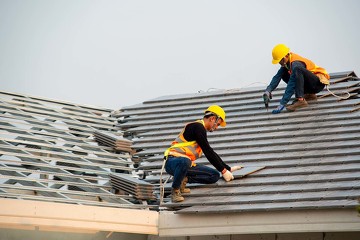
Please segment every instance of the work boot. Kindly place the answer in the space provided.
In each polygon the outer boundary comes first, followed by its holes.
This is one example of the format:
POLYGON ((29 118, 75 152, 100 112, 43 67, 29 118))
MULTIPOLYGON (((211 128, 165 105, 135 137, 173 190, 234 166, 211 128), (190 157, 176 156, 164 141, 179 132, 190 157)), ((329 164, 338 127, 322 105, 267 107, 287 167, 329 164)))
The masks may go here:
POLYGON ((181 182, 180 191, 182 193, 190 193, 190 188, 186 188, 186 185, 188 181, 188 177, 184 177, 183 181, 181 182))
POLYGON ((307 101, 316 101, 317 99, 317 98, 316 94, 304 94, 304 99, 307 101))
POLYGON ((305 99, 301 100, 297 99, 299 100, 295 101, 290 105, 286 106, 286 109, 291 112, 295 111, 297 109, 307 107, 308 105, 307 101, 305 99))
POLYGON ((181 196, 181 194, 180 189, 176 189, 172 188, 171 199, 173 203, 184 201, 184 197, 181 196))

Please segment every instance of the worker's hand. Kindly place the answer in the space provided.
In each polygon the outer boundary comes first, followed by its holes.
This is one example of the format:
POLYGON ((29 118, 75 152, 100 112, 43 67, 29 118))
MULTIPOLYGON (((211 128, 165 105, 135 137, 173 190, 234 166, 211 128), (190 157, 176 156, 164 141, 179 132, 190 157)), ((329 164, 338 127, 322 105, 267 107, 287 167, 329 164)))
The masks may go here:
POLYGON ((243 166, 235 166, 231 167, 231 170, 229 171, 233 172, 239 170, 243 168, 243 166))
POLYGON ((226 170, 225 173, 222 174, 223 177, 226 182, 228 182, 234 179, 234 177, 232 173, 228 170, 226 170))
POLYGON ((273 114, 277 114, 281 112, 285 107, 284 105, 280 104, 276 109, 272 111, 273 114))
POLYGON ((265 91, 263 95, 264 101, 270 102, 270 99, 272 99, 272 95, 271 92, 267 91, 265 91))

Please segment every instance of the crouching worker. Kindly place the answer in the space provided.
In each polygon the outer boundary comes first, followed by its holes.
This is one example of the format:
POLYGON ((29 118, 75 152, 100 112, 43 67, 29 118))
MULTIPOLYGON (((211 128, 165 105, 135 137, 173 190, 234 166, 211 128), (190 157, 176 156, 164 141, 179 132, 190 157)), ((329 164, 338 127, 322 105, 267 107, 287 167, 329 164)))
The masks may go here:
POLYGON ((185 126, 176 139, 173 141, 171 146, 165 152, 165 158, 166 159, 165 169, 167 173, 173 176, 172 191, 172 202, 180 202, 184 200, 184 197, 180 193, 190 193, 190 189, 185 187, 187 183, 194 183, 211 184, 217 182, 220 177, 220 171, 225 181, 230 181, 234 179, 232 172, 241 168, 241 166, 237 166, 231 167, 227 165, 211 147, 207 139, 207 132, 213 132, 220 126, 224 127, 226 126, 224 109, 216 105, 212 105, 206 109, 203 119, 186 124, 185 126), (216 169, 199 164, 195 164, 195 160, 199 158, 202 154, 202 151, 208 160, 216 169))
POLYGON ((280 81, 283 80, 287 85, 283 96, 277 108, 271 112, 278 115, 285 107, 288 111, 292 112, 300 108, 308 107, 308 101, 316 100, 316 94, 324 89, 325 85, 329 84, 330 77, 326 70, 318 66, 312 61, 289 51, 291 50, 284 44, 278 44, 273 48, 272 55, 273 57, 272 64, 280 64, 281 66, 276 75, 272 79, 270 83, 267 87, 263 96, 264 98, 271 99, 271 92, 276 89, 280 81), (294 102, 290 105, 286 105, 294 93, 296 98, 294 102))

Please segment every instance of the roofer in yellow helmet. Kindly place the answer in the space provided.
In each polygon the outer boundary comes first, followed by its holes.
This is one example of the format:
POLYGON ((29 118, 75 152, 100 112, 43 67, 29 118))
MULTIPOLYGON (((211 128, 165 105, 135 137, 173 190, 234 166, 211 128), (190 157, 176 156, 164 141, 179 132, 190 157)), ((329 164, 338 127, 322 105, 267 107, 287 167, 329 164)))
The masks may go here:
POLYGON ((284 44, 277 44, 272 51, 272 63, 282 65, 267 87, 263 95, 264 99, 270 100, 272 97, 271 92, 275 90, 282 79, 287 85, 285 91, 279 105, 272 113, 276 114, 281 112, 285 107, 289 111, 294 111, 299 108, 308 107, 308 101, 317 100, 316 93, 318 93, 324 89, 325 85, 329 84, 330 77, 326 70, 318 66, 310 60, 289 51, 291 49, 284 44), (295 101, 290 105, 286 105, 295 92, 295 101))
POLYGON ((172 143, 170 147, 166 150, 164 155, 166 161, 165 166, 166 172, 174 177, 172 185, 172 202, 180 202, 184 200, 184 197, 180 193, 189 193, 190 189, 186 187, 187 182, 192 183, 212 184, 218 181, 221 173, 226 182, 234 179, 232 172, 241 168, 241 166, 237 166, 231 167, 227 165, 211 147, 207 139, 207 131, 210 132, 215 131, 219 126, 226 127, 226 117, 225 112, 219 105, 211 105, 204 112, 203 119, 188 123, 187 123, 178 136, 172 143), (208 160, 216 169, 200 164, 195 164, 195 160, 202 156, 203 152, 208 160))

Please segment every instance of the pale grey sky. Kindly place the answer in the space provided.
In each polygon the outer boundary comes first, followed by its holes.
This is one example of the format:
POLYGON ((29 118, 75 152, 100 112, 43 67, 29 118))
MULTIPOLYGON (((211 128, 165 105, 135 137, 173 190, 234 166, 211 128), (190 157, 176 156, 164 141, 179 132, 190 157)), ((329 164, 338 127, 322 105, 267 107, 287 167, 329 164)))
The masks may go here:
POLYGON ((252 86, 266 86, 280 66, 271 64, 271 50, 277 43, 285 43, 295 52, 310 59, 330 72, 353 70, 360 76, 360 37, 359 26, 360 0, 304 0, 300 1, 276 0, 231 1, 227 0, 184 0, 180 1, 164 0, 51 0, 0 0, 0 90, 116 109, 166 95, 190 93, 212 89, 235 89, 252 86))

